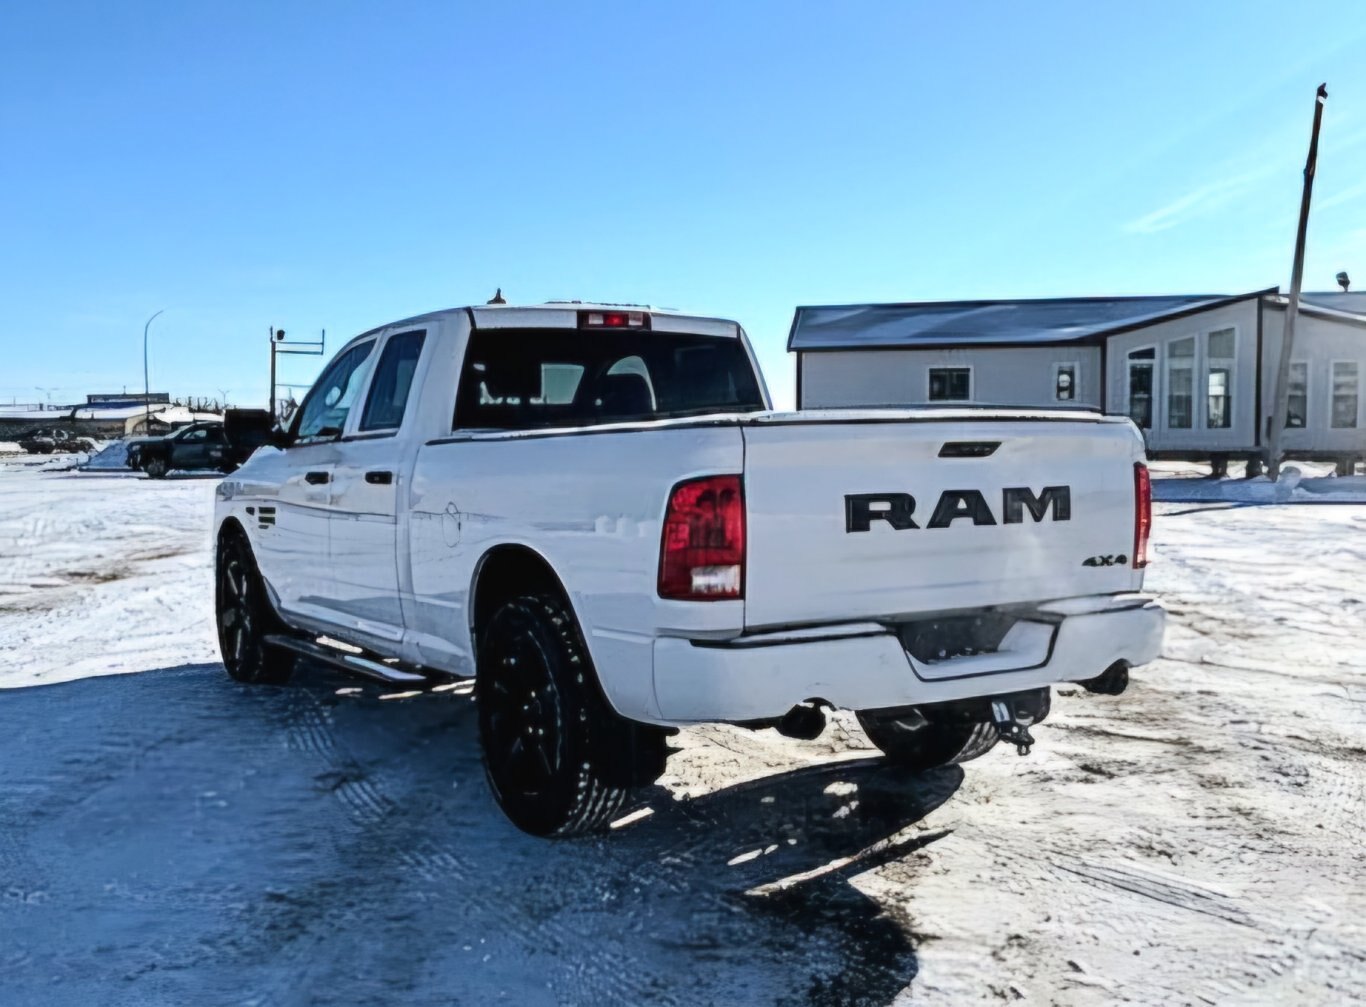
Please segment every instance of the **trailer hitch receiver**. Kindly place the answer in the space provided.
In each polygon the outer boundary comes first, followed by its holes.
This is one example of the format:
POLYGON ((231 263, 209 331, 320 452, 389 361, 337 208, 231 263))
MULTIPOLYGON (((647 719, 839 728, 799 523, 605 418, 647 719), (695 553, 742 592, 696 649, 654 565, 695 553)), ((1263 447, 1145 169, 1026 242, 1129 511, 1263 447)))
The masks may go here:
POLYGON ((1027 756, 1035 741, 1028 729, 1028 724, 1035 722, 1034 716, 1017 717, 1016 704, 1013 697, 1001 697, 990 700, 993 723, 1000 739, 1015 746, 1019 756, 1027 756))

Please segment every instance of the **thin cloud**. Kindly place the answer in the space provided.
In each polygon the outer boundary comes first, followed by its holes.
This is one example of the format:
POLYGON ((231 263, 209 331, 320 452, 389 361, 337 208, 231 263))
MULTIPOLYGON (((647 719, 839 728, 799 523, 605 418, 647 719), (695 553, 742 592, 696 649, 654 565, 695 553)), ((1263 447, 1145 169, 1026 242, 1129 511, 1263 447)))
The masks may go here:
POLYGON ((1264 168, 1255 171, 1247 172, 1204 185, 1160 208, 1125 224, 1122 229, 1128 233, 1151 234, 1171 229, 1194 217, 1208 213, 1228 203, 1253 189, 1257 183, 1268 175, 1268 170, 1264 168))
POLYGON ((1314 210, 1318 211, 1342 204, 1366 195, 1366 181, 1349 187, 1315 203, 1314 210))

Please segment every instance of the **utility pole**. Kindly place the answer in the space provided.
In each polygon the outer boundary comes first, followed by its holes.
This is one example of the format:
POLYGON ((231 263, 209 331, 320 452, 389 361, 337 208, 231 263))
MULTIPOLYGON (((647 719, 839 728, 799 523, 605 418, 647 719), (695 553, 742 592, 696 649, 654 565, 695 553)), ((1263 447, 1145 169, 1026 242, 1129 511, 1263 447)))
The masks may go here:
POLYGON ((276 390, 277 354, 293 354, 322 356, 325 351, 325 328, 321 332, 320 339, 316 341, 285 341, 285 330, 271 327, 270 332, 271 355, 270 360, 270 393, 269 408, 272 419, 276 417, 276 390))
POLYGON ((144 325, 144 404, 145 408, 144 435, 150 433, 150 397, 148 371, 148 329, 152 321, 165 310, 161 309, 151 316, 144 325))
POLYGON ((1278 478, 1282 456, 1281 442, 1288 408, 1289 376, 1292 359, 1295 329, 1300 299, 1308 220, 1316 163, 1319 134, 1323 109, 1328 95, 1325 82, 1317 88, 1310 146, 1304 173, 1304 181, 1292 269, 1291 285, 1288 300, 1274 398, 1274 411, 1270 419, 1267 448, 1267 461, 1268 475, 1273 481, 1278 478))

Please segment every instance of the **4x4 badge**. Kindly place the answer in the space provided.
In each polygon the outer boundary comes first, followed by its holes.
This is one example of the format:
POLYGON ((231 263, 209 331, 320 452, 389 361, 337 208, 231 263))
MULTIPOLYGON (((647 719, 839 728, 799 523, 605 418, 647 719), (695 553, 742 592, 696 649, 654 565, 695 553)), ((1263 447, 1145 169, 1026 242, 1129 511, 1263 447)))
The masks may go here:
POLYGON ((1119 554, 1115 555, 1105 555, 1089 557, 1083 561, 1082 565, 1089 567, 1107 567, 1119 565, 1126 565, 1128 561, 1128 557, 1124 554, 1119 554))

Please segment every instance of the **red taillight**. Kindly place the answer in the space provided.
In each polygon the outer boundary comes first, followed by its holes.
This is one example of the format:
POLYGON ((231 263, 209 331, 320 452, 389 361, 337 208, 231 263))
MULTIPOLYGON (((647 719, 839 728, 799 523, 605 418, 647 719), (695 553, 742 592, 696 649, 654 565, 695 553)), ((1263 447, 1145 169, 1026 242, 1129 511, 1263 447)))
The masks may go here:
POLYGON ((1135 506, 1134 541, 1132 564, 1134 568, 1142 568, 1148 565, 1148 547, 1151 525, 1151 485, 1149 471, 1144 463, 1135 463, 1134 472, 1135 506))
POLYGON ((661 598, 688 600, 719 600, 743 598, 745 551, 745 515, 741 476, 723 475, 685 481, 675 486, 671 492, 663 524, 657 592, 661 598))
POLYGON ((579 328, 636 329, 650 329, 650 315, 645 311, 603 310, 601 311, 579 311, 579 328))

